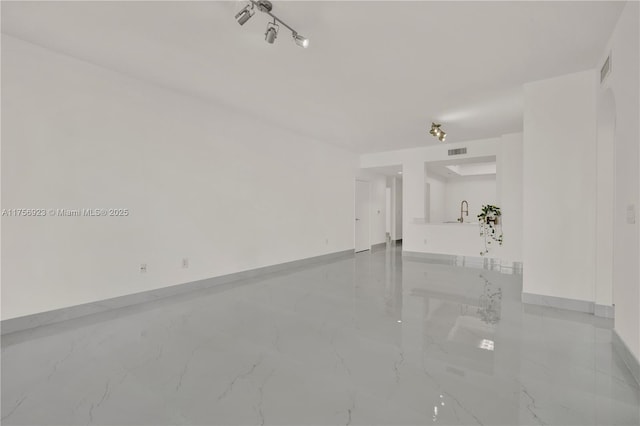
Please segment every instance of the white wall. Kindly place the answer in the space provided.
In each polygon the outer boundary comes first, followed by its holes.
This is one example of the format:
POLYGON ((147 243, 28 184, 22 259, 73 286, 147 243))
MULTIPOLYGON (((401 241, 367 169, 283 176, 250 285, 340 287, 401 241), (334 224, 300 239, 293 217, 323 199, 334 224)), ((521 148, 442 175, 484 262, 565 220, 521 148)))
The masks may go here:
POLYGON ((489 204, 496 205, 496 175, 483 175, 479 176, 452 177, 447 180, 445 188, 445 221, 455 221, 460 217, 461 207, 461 202, 465 199, 468 203, 468 215, 465 214, 463 218, 464 222, 478 222, 477 216, 480 212, 483 205, 489 204))
POLYGON ((445 221, 445 199, 446 179, 434 173, 430 172, 428 164, 425 164, 425 180, 430 186, 430 200, 426 200, 426 202, 429 207, 429 223, 441 223, 445 221))
POLYGON ((526 269, 523 279, 523 292, 589 301, 594 301, 595 252, 596 168, 596 71, 587 71, 526 84, 524 88, 525 98, 524 114, 523 166, 523 261, 526 269))
MULTIPOLYGON (((453 158, 460 159, 494 156, 498 150, 499 138, 489 138, 464 142, 433 145, 417 148, 371 153, 360 155, 360 167, 366 168, 403 165, 403 179, 407 172, 404 168, 404 163, 413 163, 417 162, 422 163, 433 161, 452 160, 448 153, 448 149, 467 148, 467 153, 453 158)), ((422 168, 420 173, 424 173, 424 168, 422 168)))
POLYGON ((502 214, 501 223, 504 239, 503 245, 504 251, 503 260, 522 261, 523 209, 523 133, 502 135, 500 147, 496 160, 497 172, 496 176, 497 182, 497 204, 501 209, 502 214))
POLYGON ((129 217, 2 217, 2 319, 6 319, 254 268, 353 248, 353 217, 356 156, 237 112, 150 84, 2 35, 2 208, 129 208, 129 217), (190 258, 190 269, 181 269, 183 257, 190 258), (139 265, 148 263, 148 273, 140 274, 139 265))
POLYGON ((640 112, 639 86, 640 64, 639 2, 627 2, 606 48, 598 65, 600 66, 608 54, 612 52, 612 71, 599 92, 601 102, 607 90, 613 91, 616 113, 614 158, 615 164, 615 186, 613 220, 613 300, 615 304, 615 329, 635 356, 640 360, 640 243, 637 216, 635 225, 627 222, 627 206, 634 205, 637 213, 640 196, 640 176, 639 172, 640 158, 640 126, 639 122, 640 112))
POLYGON ((404 227, 403 250, 407 250, 415 244, 416 239, 416 235, 414 223, 417 220, 424 222, 426 200, 425 199, 425 190, 424 161, 418 157, 403 162, 403 193, 402 218, 404 227))

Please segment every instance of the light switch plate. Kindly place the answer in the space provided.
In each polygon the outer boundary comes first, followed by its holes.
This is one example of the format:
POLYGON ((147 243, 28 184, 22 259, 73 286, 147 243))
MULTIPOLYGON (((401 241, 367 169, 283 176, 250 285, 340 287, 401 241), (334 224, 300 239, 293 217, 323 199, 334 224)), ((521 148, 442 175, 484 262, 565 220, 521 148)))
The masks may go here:
POLYGON ((635 204, 629 204, 627 207, 627 224, 635 224, 636 222, 636 209, 635 204))

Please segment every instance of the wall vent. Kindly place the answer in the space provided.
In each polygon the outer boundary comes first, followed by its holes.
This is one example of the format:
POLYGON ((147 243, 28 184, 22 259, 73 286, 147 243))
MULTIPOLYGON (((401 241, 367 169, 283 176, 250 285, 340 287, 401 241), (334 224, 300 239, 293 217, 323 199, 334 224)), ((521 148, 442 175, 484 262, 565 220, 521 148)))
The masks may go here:
POLYGON ((600 83, 602 84, 611 71, 611 54, 609 54, 606 59, 600 71, 600 83))
POLYGON ((448 154, 449 156, 465 154, 467 153, 467 148, 459 148, 455 149, 450 149, 448 150, 448 154))

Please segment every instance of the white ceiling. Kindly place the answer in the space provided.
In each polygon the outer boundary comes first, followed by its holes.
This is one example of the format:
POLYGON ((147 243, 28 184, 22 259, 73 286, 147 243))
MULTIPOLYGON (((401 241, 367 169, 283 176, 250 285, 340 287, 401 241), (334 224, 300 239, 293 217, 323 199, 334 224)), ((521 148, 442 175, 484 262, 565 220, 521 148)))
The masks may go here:
POLYGON ((153 2, 2 2, 2 32, 160 85, 211 100, 336 145, 362 153, 436 144, 437 140, 428 134, 431 120, 441 122, 449 143, 497 136, 522 129, 522 83, 595 67, 624 4, 618 2, 477 2, 337 2, 329 1, 274 2, 274 13, 311 40, 309 49, 297 48, 284 28, 273 46, 263 40, 268 16, 257 14, 241 28, 233 18, 246 2, 171 1, 153 2))

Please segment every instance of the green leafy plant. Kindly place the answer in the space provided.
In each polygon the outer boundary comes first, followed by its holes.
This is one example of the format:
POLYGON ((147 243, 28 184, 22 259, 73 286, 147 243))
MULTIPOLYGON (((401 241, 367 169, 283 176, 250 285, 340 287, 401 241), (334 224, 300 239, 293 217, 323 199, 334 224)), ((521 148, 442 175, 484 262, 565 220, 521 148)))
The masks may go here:
POLYGON ((477 215, 480 225, 480 236, 484 237, 484 251, 479 252, 482 257, 489 252, 489 247, 492 243, 493 240, 502 246, 503 240, 503 235, 499 218, 502 216, 500 208, 493 205, 482 205, 481 214, 477 215))

